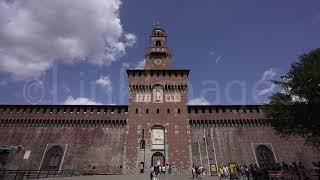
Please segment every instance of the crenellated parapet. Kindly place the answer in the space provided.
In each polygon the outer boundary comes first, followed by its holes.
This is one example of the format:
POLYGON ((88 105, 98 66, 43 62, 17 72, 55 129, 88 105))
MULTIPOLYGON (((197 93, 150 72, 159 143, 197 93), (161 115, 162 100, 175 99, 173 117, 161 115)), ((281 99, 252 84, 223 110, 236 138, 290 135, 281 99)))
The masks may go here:
POLYGON ((149 70, 143 69, 145 70, 133 69, 128 69, 127 72, 129 78, 142 78, 140 77, 149 78, 155 78, 160 77, 158 78, 171 77, 183 78, 187 78, 189 75, 189 70, 183 69, 157 69, 149 70))
MULTIPOLYGON (((153 89, 156 85, 129 85, 129 90, 130 92, 141 91, 152 91, 153 89)), ((166 91, 186 91, 188 86, 186 85, 163 85, 163 89, 166 91)))
POLYGON ((194 127, 208 127, 206 126, 215 127, 236 127, 241 126, 246 127, 250 127, 269 126, 270 124, 269 120, 264 117, 261 107, 261 105, 211 105, 207 106, 197 105, 188 106, 188 112, 189 124, 194 127))
POLYGON ((46 119, 1 119, 0 122, 0 126, 11 127, 20 127, 18 126, 27 127, 111 127, 124 126, 128 123, 126 119, 122 120, 74 120, 70 120, 46 119))
POLYGON ((40 126, 38 127, 47 126, 68 126, 73 127, 80 126, 82 127, 117 126, 127 125, 127 120, 128 106, 122 105, 0 105, 0 126, 40 126))
POLYGON ((223 119, 217 119, 213 120, 189 120, 189 124, 193 127, 263 127, 271 125, 268 119, 227 119, 229 120, 223 119))

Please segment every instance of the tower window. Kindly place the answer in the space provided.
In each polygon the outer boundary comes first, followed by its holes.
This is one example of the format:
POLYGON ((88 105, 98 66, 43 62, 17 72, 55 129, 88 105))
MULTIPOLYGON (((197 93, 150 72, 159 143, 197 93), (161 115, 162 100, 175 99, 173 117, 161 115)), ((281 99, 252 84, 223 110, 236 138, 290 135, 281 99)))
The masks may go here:
POLYGON ((180 114, 180 109, 178 109, 178 114, 180 114))
POLYGON ((139 110, 137 108, 136 110, 136 114, 137 114, 139 110))
POLYGON ((157 110, 157 114, 159 114, 160 110, 158 108, 157 110))
POLYGON ((170 109, 167 109, 167 113, 169 114, 170 113, 170 109))
POLYGON ((156 41, 156 46, 159 47, 161 46, 161 41, 159 40, 156 41))
POLYGON ((146 114, 150 113, 149 112, 149 109, 146 109, 146 114))

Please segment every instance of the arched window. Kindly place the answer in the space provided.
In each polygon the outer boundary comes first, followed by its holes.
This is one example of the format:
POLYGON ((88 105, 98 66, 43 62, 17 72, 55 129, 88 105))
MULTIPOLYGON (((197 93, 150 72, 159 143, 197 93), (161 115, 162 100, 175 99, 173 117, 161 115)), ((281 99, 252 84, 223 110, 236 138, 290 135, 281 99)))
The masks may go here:
POLYGON ((156 46, 159 47, 161 46, 161 41, 159 40, 156 41, 156 46))
POLYGON ((267 164, 274 164, 275 162, 275 160, 273 152, 271 149, 271 147, 266 146, 268 145, 261 144, 256 147, 256 152, 255 150, 256 157, 258 161, 259 166, 261 166, 267 164))
POLYGON ((41 169, 46 170, 59 170, 62 161, 63 153, 63 149, 59 146, 54 146, 47 150, 47 151, 45 155, 44 161, 41 169))

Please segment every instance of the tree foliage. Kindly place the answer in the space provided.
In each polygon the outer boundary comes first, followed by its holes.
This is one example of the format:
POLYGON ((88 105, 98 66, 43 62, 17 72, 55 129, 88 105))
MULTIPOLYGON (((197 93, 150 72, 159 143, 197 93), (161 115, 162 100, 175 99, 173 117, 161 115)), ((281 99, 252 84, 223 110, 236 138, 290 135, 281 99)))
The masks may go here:
POLYGON ((308 53, 300 56, 297 62, 293 63, 288 73, 276 81, 273 82, 280 87, 283 91, 273 94, 269 99, 269 103, 264 106, 264 111, 267 118, 271 120, 271 126, 282 135, 297 135, 302 136, 305 140, 306 144, 311 145, 319 150, 320 150, 320 48, 311 51, 308 53))

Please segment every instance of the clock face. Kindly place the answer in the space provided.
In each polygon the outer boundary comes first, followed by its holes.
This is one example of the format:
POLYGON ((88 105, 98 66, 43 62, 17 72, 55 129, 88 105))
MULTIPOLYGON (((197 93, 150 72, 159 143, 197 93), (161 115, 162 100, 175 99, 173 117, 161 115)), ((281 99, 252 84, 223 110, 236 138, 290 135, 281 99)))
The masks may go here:
POLYGON ((159 66, 163 65, 163 61, 164 63, 163 59, 154 59, 153 62, 154 65, 159 66))

